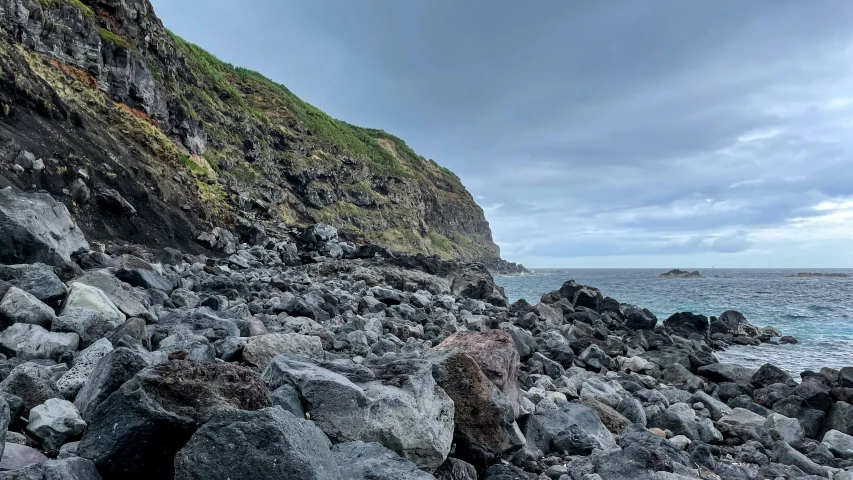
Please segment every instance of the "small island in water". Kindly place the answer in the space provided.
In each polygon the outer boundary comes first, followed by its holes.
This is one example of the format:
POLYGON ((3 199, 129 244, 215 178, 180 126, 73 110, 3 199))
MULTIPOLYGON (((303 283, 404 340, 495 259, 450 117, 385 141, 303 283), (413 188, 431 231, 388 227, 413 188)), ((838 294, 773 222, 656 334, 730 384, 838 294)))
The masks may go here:
POLYGON ((847 278, 851 275, 844 273, 832 273, 810 272, 799 272, 801 273, 787 275, 787 277, 796 278, 819 277, 826 277, 847 278))
POLYGON ((674 279, 693 279, 704 278, 699 271, 695 271, 691 272, 678 269, 674 269, 662 274, 657 278, 674 279))

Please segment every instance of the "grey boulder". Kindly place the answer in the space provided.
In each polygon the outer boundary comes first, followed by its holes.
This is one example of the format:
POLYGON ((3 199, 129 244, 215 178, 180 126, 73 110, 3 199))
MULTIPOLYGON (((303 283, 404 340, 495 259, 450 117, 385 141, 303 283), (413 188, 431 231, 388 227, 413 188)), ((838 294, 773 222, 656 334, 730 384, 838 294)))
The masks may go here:
POLYGON ((700 441, 704 443, 717 443, 723 441, 723 436, 713 425, 710 419, 697 417, 695 410, 691 406, 684 403, 675 403, 658 414, 650 418, 648 423, 650 426, 672 431, 676 435, 683 435, 693 441, 700 441))
POLYGON ((17 323, 38 325, 46 329, 50 329, 52 323, 56 316, 54 312, 51 308, 29 293, 16 287, 12 287, 8 291, 0 303, 0 324, 7 327, 17 323))
POLYGON ((91 286, 100 289, 118 309, 128 317, 145 317, 150 315, 150 300, 146 294, 135 289, 131 286, 119 280, 107 272, 103 271, 89 272, 79 278, 75 279, 75 282, 91 286))
POLYGON ((822 443, 824 445, 834 454, 843 458, 853 459, 853 436, 845 434, 836 430, 831 430, 825 433, 822 443))
POLYGON ((74 282, 58 318, 53 323, 52 330, 62 332, 73 332, 79 334, 82 347, 87 347, 126 321, 126 317, 116 306, 102 290, 85 284, 74 282))
MULTIPOLYGON (((296 480, 336 480, 355 477, 342 476, 329 449, 330 443, 321 430, 311 422, 298 418, 278 407, 273 407, 255 411, 226 410, 216 414, 195 432, 190 440, 174 457, 175 480, 224 480, 242 478, 257 480, 291 479, 296 480)), ((359 465, 346 465, 346 471, 355 471, 359 465)))
POLYGON ((94 464, 89 460, 78 457, 71 457, 54 460, 42 460, 30 466, 7 472, 0 473, 0 480, 102 480, 94 464))
POLYGON ((242 352, 244 360, 264 370, 277 355, 286 354, 310 356, 322 354, 323 348, 319 337, 296 334, 282 333, 270 334, 250 337, 242 352))
POLYGON ((558 398, 555 402, 556 408, 539 412, 529 418, 525 427, 528 449, 537 448, 540 456, 555 452, 565 452, 571 455, 588 455, 595 449, 611 449, 617 446, 614 438, 601 421, 594 410, 586 406, 567 402, 558 398))
POLYGON ((307 358, 279 354, 270 364, 261 376, 272 390, 288 383, 296 388, 310 417, 332 441, 340 443, 352 441, 379 442, 415 463, 421 469, 432 472, 443 462, 449 452, 453 437, 454 403, 433 379, 430 363, 424 360, 392 360, 385 364, 372 366, 377 380, 355 383, 344 376, 316 365, 307 358))
POLYGON ((81 434, 86 426, 79 413, 72 403, 66 400, 51 398, 44 403, 33 408, 30 412, 27 429, 34 437, 39 439, 46 452, 56 454, 67 439, 81 434))
POLYGON ((76 352, 80 343, 80 337, 75 333, 64 333, 50 332, 38 325, 22 323, 17 323, 0 333, 0 351, 7 354, 11 354, 23 360, 47 359, 57 361, 62 357, 76 352))
POLYGON ((7 266, 0 265, 0 279, 8 282, 14 286, 29 293, 43 302, 48 303, 58 301, 65 297, 67 289, 51 267, 43 263, 36 263, 34 264, 13 265, 7 266))
POLYGON ((8 375, 0 384, 0 391, 17 396, 22 400, 24 410, 28 411, 49 399, 61 396, 54 380, 52 370, 47 367, 31 362, 27 362, 13 368, 8 375))
POLYGON ((91 345, 74 358, 71 368, 59 378, 56 382, 60 392, 65 399, 73 399, 84 385, 94 370, 99 360, 113 350, 112 344, 106 338, 102 338, 91 345))
POLYGON ((54 265, 62 261, 70 261, 73 253, 89 250, 89 245, 79 228, 75 225, 66 207, 61 203, 57 202, 48 194, 43 192, 33 193, 15 193, 10 186, 0 190, 0 264, 43 262, 54 265))
POLYGON ((807 474, 814 475, 821 477, 829 477, 829 473, 828 469, 815 463, 806 456, 795 449, 783 441, 777 441, 772 452, 771 460, 786 465, 795 466, 807 474))
POLYGON ((340 470, 340 480, 436 480, 433 476, 421 470, 413 463, 378 443, 366 443, 358 441, 338 444, 332 447, 332 455, 340 470))

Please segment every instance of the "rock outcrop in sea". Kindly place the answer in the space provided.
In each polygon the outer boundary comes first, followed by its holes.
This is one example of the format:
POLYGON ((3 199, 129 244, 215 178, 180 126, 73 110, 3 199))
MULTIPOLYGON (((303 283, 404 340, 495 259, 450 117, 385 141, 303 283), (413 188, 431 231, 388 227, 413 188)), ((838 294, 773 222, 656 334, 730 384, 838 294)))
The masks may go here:
POLYGON ((8 246, 0 273, 0 479, 103 480, 148 479, 500 480, 785 479, 853 479, 853 367, 802 373, 799 381, 770 363, 756 370, 719 362, 713 353, 730 345, 777 341, 782 333, 771 327, 758 328, 735 310, 710 318, 683 311, 661 321, 651 311, 623 305, 595 288, 568 281, 534 305, 522 300, 510 305, 483 265, 394 252, 378 245, 347 243, 328 224, 263 232, 249 224, 237 232, 219 229, 198 238, 217 252, 207 256, 117 242, 101 246, 83 239, 64 207, 45 195, 0 191, 0 210, 30 202, 32 215, 6 215, 0 241, 8 246), (59 239, 52 232, 70 232, 59 239))
POLYGON ((704 278, 699 271, 695 271, 691 272, 678 269, 674 269, 662 274, 657 278, 674 279, 693 279, 704 278))
POLYGON ((787 277, 798 278, 823 277, 840 278, 848 278, 851 276, 849 274, 838 272, 827 273, 825 272, 799 272, 799 273, 787 275, 789 276, 787 277))

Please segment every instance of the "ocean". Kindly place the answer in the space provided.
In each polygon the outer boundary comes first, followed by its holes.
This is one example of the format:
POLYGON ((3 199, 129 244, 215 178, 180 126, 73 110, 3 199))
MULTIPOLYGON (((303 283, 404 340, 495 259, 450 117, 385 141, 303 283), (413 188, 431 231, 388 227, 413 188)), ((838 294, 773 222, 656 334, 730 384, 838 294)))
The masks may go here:
POLYGON ((503 287, 511 303, 523 297, 532 304, 537 303, 542 294, 558 289, 563 282, 571 279, 600 289, 603 295, 612 297, 618 301, 650 309, 662 321, 677 311, 687 311, 708 316, 719 315, 726 310, 741 311, 751 323, 760 327, 771 325, 780 329, 783 334, 795 336, 800 343, 792 345, 737 346, 716 354, 721 362, 734 363, 754 368, 769 362, 796 376, 806 370, 818 371, 822 367, 853 366, 853 277, 825 277, 791 278, 787 275, 810 271, 853 274, 853 269, 818 270, 762 269, 700 269, 704 279, 662 279, 656 278, 667 269, 537 269, 532 275, 496 277, 496 283, 503 287))

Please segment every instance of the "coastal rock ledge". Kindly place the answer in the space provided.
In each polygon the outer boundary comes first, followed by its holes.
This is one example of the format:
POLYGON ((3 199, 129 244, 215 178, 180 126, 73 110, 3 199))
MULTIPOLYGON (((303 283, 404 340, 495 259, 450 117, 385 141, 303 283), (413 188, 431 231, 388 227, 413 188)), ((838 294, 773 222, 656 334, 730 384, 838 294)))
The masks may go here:
POLYGON ((16 248, 0 272, 0 480, 234 480, 520 480, 853 479, 853 367, 800 373, 801 381, 769 363, 756 370, 719 362, 714 353, 731 345, 773 344, 783 335, 776 328, 754 326, 740 312, 730 311, 711 317, 681 311, 660 322, 651 311, 625 305, 571 279, 533 305, 522 299, 510 305, 484 265, 395 252, 373 245, 358 245, 341 240, 331 226, 220 229, 200 237, 214 252, 207 256, 121 244, 100 244, 79 239, 56 255, 45 255, 52 230, 40 226, 56 220, 48 210, 32 209, 31 221, 16 223, 16 248))

